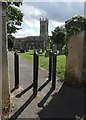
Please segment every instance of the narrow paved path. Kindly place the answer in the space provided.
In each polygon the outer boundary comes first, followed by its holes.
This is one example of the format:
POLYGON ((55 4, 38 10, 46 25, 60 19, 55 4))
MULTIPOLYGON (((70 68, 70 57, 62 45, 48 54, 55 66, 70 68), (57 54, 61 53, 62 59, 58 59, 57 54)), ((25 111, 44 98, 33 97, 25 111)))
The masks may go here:
MULTIPOLYGON (((56 89, 53 91, 52 92, 51 86, 51 82, 48 82, 47 78, 48 76, 48 72, 40 68, 39 69, 38 87, 39 87, 37 96, 35 97, 31 94, 33 94, 32 88, 33 78, 33 66, 32 62, 27 59, 20 56, 19 58, 20 64, 19 63, 20 69, 20 85, 19 89, 18 89, 13 92, 12 91, 11 97, 14 107, 11 113, 10 112, 10 117, 11 119, 16 118, 14 119, 21 118, 59 118, 75 118, 76 115, 81 116, 83 115, 84 107, 84 92, 83 88, 73 88, 65 85, 60 82, 56 82, 56 89)), ((13 54, 11 53, 8 54, 9 62, 9 68, 10 86, 10 91, 14 86, 14 64, 13 66, 14 61, 13 54)))
MULTIPOLYGON (((25 58, 21 56, 19 56, 19 72, 20 86, 22 86, 24 88, 28 87, 33 81, 33 66, 32 62, 25 58)), ((11 88, 11 90, 14 86, 14 57, 12 53, 9 53, 9 57, 8 55, 9 60, 9 64, 10 78, 11 86, 10 84, 11 88)), ((46 80, 48 76, 48 72, 40 68, 39 69, 39 77, 38 75, 39 83, 39 88, 43 81, 44 83, 45 81, 46 80)))

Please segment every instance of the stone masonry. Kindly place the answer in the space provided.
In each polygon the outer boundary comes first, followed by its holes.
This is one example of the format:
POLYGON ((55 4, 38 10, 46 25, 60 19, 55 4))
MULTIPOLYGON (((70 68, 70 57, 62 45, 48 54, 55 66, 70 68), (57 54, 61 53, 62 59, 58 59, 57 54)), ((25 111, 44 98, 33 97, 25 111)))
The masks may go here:
POLYGON ((40 18, 40 36, 29 36, 21 38, 16 38, 14 42, 14 50, 21 50, 36 49, 46 49, 48 45, 48 20, 45 18, 40 18))
POLYGON ((65 82, 68 82, 72 84, 79 84, 83 82, 84 79, 85 81, 86 73, 86 44, 84 34, 85 36, 84 32, 84 31, 80 33, 72 36, 69 40, 68 45, 68 53, 66 61, 66 65, 65 76, 65 82))
POLYGON ((83 67, 82 76, 82 80, 86 82, 86 32, 85 30, 84 39, 84 48, 83 61, 83 67))
POLYGON ((1 120, 2 108, 2 23, 1 25, 2 21, 2 3, 0 1, 0 118, 1 120))
POLYGON ((0 97, 2 96, 1 101, 2 99, 2 107, 1 105, 2 111, 2 118, 5 119, 3 118, 5 114, 6 115, 9 111, 10 99, 9 88, 9 84, 8 69, 8 58, 7 54, 6 41, 7 39, 6 34, 7 30, 6 32, 6 25, 7 27, 6 22, 6 7, 7 7, 5 2, 0 2, 0 4, 1 8, 0 9, 3 9, 0 11, 1 12, 2 10, 2 17, 1 15, 2 21, 0 30, 1 29, 2 29, 0 35, 1 33, 0 42, 2 43, 1 46, 0 51, 1 57, 0 55, 1 59, 1 66, 2 70, 1 71, 1 75, 2 77, 0 79, 0 87, 2 84, 2 90, 0 92, 1 92, 1 96, 0 97))

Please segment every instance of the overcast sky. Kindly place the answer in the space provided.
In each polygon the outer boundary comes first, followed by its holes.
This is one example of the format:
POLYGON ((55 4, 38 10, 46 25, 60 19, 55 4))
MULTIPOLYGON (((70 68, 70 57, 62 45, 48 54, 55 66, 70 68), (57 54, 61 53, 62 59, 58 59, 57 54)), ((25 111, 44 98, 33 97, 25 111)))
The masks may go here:
POLYGON ((73 16, 78 14, 80 15, 84 15, 84 4, 83 0, 82 2, 78 1, 80 2, 72 2, 74 0, 71 0, 71 2, 26 2, 24 0, 22 7, 21 5, 20 9, 24 14, 23 22, 22 25, 22 29, 18 31, 15 35, 15 37, 20 37, 31 36, 35 36, 40 34, 39 31, 40 31, 39 28, 40 27, 39 20, 41 16, 42 18, 42 16, 48 19, 49 21, 49 35, 51 35, 51 31, 55 29, 55 27, 59 26, 64 24, 65 20, 66 20, 73 16))

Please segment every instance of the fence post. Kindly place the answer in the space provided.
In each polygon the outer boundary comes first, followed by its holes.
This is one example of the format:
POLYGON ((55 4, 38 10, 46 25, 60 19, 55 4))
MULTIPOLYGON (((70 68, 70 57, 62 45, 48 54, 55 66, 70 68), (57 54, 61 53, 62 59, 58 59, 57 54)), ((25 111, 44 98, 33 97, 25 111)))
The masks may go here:
POLYGON ((16 89, 19 88, 19 56, 15 51, 14 56, 14 66, 15 78, 15 87, 16 89))
POLYGON ((51 81, 52 69, 52 51, 50 51, 49 54, 49 81, 51 81))
POLYGON ((53 53, 53 58, 52 71, 52 89, 55 90, 56 86, 56 62, 57 54, 55 53, 53 53))
POLYGON ((37 95, 38 83, 38 57, 39 59, 38 54, 35 50, 34 52, 34 56, 33 63, 33 95, 37 95))

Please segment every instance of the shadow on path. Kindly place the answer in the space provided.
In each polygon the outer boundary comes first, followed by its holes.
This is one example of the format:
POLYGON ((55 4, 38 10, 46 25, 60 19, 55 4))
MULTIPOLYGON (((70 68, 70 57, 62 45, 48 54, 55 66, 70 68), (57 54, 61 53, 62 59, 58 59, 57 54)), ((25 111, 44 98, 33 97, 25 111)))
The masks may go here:
POLYGON ((11 116, 12 117, 8 119, 10 120, 17 119, 18 117, 26 108, 33 100, 36 96, 32 95, 20 108, 11 116))
POLYGON ((31 89, 33 86, 33 82, 30 86, 25 89, 20 93, 16 95, 17 98, 21 97, 21 96, 31 89))
MULTIPOLYGON (((52 98, 50 102, 44 107, 43 108, 38 114, 38 116, 41 118, 39 119, 46 118, 75 118, 76 116, 76 115, 80 117, 83 116, 84 112, 84 89, 82 88, 76 88, 70 87, 65 84, 63 84, 63 85, 58 93, 56 92, 53 96, 52 94, 52 98)), ((43 105, 51 93, 52 92, 51 89, 44 99, 38 104, 39 108, 41 106, 43 106, 43 105)))
POLYGON ((17 89, 20 87, 16 87, 18 88, 15 87, 13 88, 12 88, 10 92, 12 93, 17 89))
POLYGON ((53 90, 54 89, 50 89, 49 91, 45 96, 39 104, 38 102, 38 107, 44 107, 44 103, 46 103, 46 102, 51 94, 52 94, 53 90))
POLYGON ((42 90, 50 81, 51 80, 47 80, 38 90, 38 91, 42 91, 42 90))

